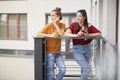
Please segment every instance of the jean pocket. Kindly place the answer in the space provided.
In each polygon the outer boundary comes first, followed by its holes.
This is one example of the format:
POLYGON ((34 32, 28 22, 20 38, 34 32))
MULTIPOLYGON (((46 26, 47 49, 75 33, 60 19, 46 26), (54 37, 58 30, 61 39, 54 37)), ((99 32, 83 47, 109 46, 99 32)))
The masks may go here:
POLYGON ((48 55, 49 60, 54 60, 54 56, 55 58, 54 54, 48 54, 48 55))

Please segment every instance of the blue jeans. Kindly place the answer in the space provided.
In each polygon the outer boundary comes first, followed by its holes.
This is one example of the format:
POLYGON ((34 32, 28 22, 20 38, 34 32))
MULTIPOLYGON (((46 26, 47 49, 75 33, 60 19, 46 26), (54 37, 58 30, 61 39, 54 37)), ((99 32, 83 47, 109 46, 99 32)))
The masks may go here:
POLYGON ((80 80, 86 80, 87 77, 90 71, 89 61, 91 57, 91 49, 90 44, 86 45, 74 45, 73 48, 73 57, 74 57, 76 61, 79 65, 81 68, 81 75, 80 80))
POLYGON ((58 53, 54 54, 46 54, 46 80, 53 80, 54 78, 54 62, 58 68, 58 70, 59 70, 55 80, 62 80, 64 76, 66 70, 64 62, 62 55, 63 54, 58 53))

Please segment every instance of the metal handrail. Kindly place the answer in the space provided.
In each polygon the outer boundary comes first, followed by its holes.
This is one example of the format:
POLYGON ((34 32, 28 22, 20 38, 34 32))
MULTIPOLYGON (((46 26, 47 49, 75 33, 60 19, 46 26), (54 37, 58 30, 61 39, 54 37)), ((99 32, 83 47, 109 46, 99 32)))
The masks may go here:
MULTIPOLYGON (((76 37, 62 37, 58 38, 50 38, 53 39, 63 39, 67 40, 72 39, 98 39, 99 41, 98 45, 99 44, 97 47, 99 47, 94 49, 98 49, 98 51, 99 53, 103 53, 99 55, 101 56, 99 57, 103 57, 105 53, 104 53, 106 42, 108 44, 115 50, 117 49, 117 45, 110 42, 110 41, 103 37, 87 37, 89 38, 83 37, 78 37, 80 38, 76 37), (99 51, 101 48, 102 50, 103 51, 99 51)), ((41 39, 51 39, 48 37, 43 37, 41 39)), ((106 78, 102 78, 102 80, 109 80, 106 78)), ((41 38, 39 37, 35 37, 36 39, 40 39, 41 38)), ((41 41, 44 43, 45 45, 45 41, 41 41)), ((69 75, 64 75, 67 76, 69 77, 69 75)), ((99 60, 102 61, 104 60, 99 60)), ((103 58, 99 58, 101 59, 103 58)), ((116 51, 116 52, 117 52, 118 51, 116 51)), ((101 65, 101 64, 100 63, 100 65, 101 65)), ((103 75, 103 77, 104 77, 104 76, 103 75)))

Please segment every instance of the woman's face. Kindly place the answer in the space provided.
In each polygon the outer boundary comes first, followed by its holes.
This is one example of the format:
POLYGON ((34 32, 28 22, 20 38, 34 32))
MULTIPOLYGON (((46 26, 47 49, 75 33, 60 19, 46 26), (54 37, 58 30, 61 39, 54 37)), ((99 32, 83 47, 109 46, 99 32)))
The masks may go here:
POLYGON ((59 17, 57 16, 55 11, 54 11, 52 12, 51 13, 51 20, 53 21, 57 19, 59 17))
POLYGON ((77 12, 76 17, 77 22, 79 23, 83 23, 85 18, 85 17, 81 15, 83 14, 79 13, 81 12, 77 12))

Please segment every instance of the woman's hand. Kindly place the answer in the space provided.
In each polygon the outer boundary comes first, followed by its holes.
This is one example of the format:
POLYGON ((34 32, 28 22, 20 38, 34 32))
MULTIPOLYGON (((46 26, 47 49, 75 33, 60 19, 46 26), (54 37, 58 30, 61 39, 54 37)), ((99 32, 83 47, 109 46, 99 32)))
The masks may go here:
POLYGON ((89 36, 89 32, 88 34, 87 29, 86 31, 84 27, 82 27, 82 29, 78 32, 78 36, 90 37, 89 36))
POLYGON ((78 37, 81 37, 83 34, 82 30, 81 32, 80 30, 77 34, 78 37))
POLYGON ((83 34, 85 37, 89 37, 89 34, 87 33, 83 33, 83 34))
POLYGON ((51 34, 51 37, 58 38, 60 37, 59 33, 55 32, 51 34))
POLYGON ((45 33, 38 33, 37 36, 38 37, 42 38, 45 37, 44 34, 45 33))
POLYGON ((59 20, 60 21, 58 17, 54 20, 53 19, 53 24, 56 25, 57 25, 58 22, 59 24, 59 20))

